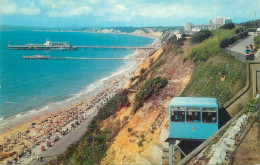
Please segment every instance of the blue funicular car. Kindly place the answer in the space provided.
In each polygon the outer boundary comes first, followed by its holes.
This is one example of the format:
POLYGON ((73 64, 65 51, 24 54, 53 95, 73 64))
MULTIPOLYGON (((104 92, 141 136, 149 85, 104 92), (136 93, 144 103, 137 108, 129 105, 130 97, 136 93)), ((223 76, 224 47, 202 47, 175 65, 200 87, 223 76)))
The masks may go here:
POLYGON ((177 140, 203 140, 208 139, 212 135, 218 130, 218 103, 216 98, 194 97, 174 97, 169 104, 169 138, 177 140))

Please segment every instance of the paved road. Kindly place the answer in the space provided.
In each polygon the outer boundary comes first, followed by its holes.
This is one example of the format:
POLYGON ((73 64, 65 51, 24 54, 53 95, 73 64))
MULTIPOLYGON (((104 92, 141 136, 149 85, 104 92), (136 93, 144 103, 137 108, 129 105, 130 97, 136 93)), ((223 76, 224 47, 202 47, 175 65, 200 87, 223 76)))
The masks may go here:
POLYGON ((252 35, 248 37, 240 42, 234 46, 230 48, 228 48, 229 50, 243 54, 245 54, 246 46, 248 46, 254 43, 253 39, 255 35, 252 35))
POLYGON ((80 138, 84 135, 87 130, 86 128, 94 117, 96 116, 98 111, 94 111, 91 115, 78 126, 67 135, 54 144, 54 146, 49 148, 49 149, 39 156, 42 156, 43 158, 43 162, 42 162, 35 160, 28 164, 33 165, 40 165, 49 161, 55 158, 56 156, 61 154, 64 153, 69 145, 74 143, 80 140, 80 138))

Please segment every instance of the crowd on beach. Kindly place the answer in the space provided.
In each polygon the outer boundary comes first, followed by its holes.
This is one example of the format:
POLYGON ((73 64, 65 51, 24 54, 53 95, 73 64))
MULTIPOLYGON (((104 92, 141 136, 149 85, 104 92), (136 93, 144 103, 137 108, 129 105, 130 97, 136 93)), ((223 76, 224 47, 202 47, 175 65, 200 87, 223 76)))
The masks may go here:
POLYGON ((246 56, 246 60, 254 60, 255 58, 255 53, 256 51, 252 45, 248 45, 250 46, 246 46, 246 51, 245 49, 246 56))
POLYGON ((19 132, 16 134, 11 134, 12 129, 8 129, 10 132, 10 136, 0 140, 0 164, 10 164, 19 162, 23 161, 20 159, 37 159, 41 162, 43 158, 35 153, 41 153, 53 145, 64 136, 69 133, 79 125, 87 118, 92 114, 87 113, 91 110, 94 112, 104 105, 111 98, 122 89, 129 77, 129 76, 134 74, 134 70, 133 72, 125 74, 115 80, 112 81, 107 88, 103 90, 95 96, 90 99, 86 101, 86 100, 71 107, 59 111, 41 115, 42 116, 36 116, 33 118, 29 128, 23 132, 19 132), (35 151, 37 146, 41 146, 37 148, 39 150, 40 147, 40 151, 35 151))

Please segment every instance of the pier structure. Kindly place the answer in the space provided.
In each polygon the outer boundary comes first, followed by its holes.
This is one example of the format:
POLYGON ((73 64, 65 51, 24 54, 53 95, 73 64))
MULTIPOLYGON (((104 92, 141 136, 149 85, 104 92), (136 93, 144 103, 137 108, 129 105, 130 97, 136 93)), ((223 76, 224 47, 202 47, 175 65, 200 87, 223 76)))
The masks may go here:
POLYGON ((152 47, 130 47, 124 46, 126 47, 122 46, 123 47, 117 46, 72 46, 75 48, 96 48, 111 49, 136 49, 134 50, 139 49, 155 49, 152 47))
POLYGON ((59 44, 51 46, 47 46, 38 44, 33 45, 35 44, 29 45, 29 44, 27 45, 8 45, 9 50, 10 49, 17 50, 37 50, 48 49, 46 50, 53 49, 62 49, 75 50, 79 48, 87 48, 102 49, 131 49, 135 50, 142 49, 155 49, 152 47, 133 47, 121 46, 123 47, 117 46, 82 46, 84 45, 76 46, 70 46, 64 47, 66 46, 60 46, 59 44))
POLYGON ((36 55, 32 56, 23 56, 23 59, 26 59, 31 60, 29 59, 33 60, 31 59, 38 60, 132 60, 134 59, 126 58, 93 58, 77 57, 53 57, 41 55, 36 55))
POLYGON ((155 49, 152 47, 143 47, 119 46, 95 46, 81 45, 73 46, 67 42, 52 42, 48 39, 45 40, 47 41, 43 44, 35 44, 17 45, 9 45, 8 43, 8 47, 9 49, 20 50, 39 50, 48 49, 46 50, 55 49, 61 49, 74 50, 80 48, 92 48, 96 49, 100 48, 107 49, 135 49, 133 50, 142 49, 155 49))

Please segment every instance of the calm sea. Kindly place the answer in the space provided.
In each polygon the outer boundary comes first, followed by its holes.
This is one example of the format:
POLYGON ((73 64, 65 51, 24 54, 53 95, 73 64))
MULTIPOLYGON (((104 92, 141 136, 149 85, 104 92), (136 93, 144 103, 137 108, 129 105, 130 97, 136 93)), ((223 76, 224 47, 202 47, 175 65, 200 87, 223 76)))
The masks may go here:
POLYGON ((0 120, 9 117, 26 112, 40 109, 52 103, 65 101, 73 97, 78 93, 83 90, 92 83, 92 88, 95 88, 94 83, 101 79, 114 73, 126 65, 128 65, 127 61, 114 60, 23 60, 21 56, 28 55, 49 55, 53 57, 104 57, 108 58, 115 57, 121 58, 132 54, 134 50, 112 49, 80 49, 71 51, 67 50, 7 50, 8 41, 10 45, 24 45, 30 43, 44 43, 47 37, 54 42, 62 42, 67 41, 73 45, 95 45, 118 46, 145 46, 152 43, 154 39, 136 36, 116 34, 107 34, 75 32, 53 32, 31 31, 0 31, 0 120))

